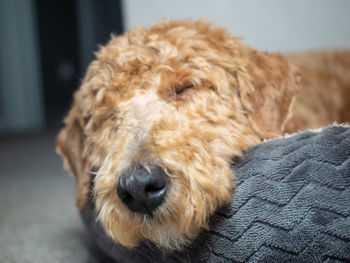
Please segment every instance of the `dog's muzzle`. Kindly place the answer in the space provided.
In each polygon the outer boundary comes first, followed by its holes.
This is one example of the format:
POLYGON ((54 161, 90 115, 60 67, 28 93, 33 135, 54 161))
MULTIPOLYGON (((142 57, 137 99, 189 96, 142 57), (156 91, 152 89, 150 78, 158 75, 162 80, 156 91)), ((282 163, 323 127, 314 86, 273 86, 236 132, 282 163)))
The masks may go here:
POLYGON ((118 182, 117 191, 118 195, 122 201, 131 211, 152 216, 157 208, 161 205, 164 200, 168 187, 169 178, 163 170, 158 166, 151 166, 148 172, 143 166, 139 166, 135 169, 131 170, 127 170, 121 174, 118 182))

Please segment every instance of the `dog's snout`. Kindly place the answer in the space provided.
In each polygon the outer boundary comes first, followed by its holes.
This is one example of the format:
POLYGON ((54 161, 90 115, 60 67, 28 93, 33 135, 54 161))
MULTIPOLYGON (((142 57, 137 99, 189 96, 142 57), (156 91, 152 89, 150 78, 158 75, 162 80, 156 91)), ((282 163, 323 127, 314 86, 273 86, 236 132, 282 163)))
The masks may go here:
POLYGON ((139 166, 138 168, 132 171, 127 171, 121 175, 118 182, 117 191, 118 195, 122 201, 131 211, 149 215, 152 216, 155 210, 160 206, 164 199, 168 186, 168 177, 164 171, 158 166, 154 166, 147 170, 142 166, 139 166))

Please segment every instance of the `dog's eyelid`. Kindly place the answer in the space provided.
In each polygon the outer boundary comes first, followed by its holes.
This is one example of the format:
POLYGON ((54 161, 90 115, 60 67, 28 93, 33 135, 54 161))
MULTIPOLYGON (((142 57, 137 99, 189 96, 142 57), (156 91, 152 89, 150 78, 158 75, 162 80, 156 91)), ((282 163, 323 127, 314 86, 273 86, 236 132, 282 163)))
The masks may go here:
POLYGON ((116 121, 117 120, 117 116, 119 112, 119 110, 117 109, 115 110, 109 114, 108 119, 112 121, 116 121))
POLYGON ((114 114, 112 115, 110 115, 109 119, 113 121, 116 121, 117 120, 117 116, 114 114))
POLYGON ((185 81, 185 82, 179 85, 175 85, 173 86, 173 90, 174 94, 178 96, 179 95, 180 95, 185 91, 187 90, 195 87, 194 83, 191 81, 185 81))

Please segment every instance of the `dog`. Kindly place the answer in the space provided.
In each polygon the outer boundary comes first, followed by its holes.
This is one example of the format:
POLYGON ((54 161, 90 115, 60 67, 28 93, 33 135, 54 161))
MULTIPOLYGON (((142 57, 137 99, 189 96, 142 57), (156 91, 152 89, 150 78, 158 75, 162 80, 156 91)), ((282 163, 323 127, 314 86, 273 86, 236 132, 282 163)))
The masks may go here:
POLYGON ((127 247, 137 246, 144 238, 153 241, 157 246, 168 249, 181 249, 197 236, 201 229, 208 229, 208 218, 222 205, 231 202, 234 191, 234 175, 230 168, 233 159, 241 157, 246 150, 265 140, 307 129, 326 126, 335 122, 342 123, 350 120, 350 51, 317 52, 285 56, 278 54, 262 52, 243 44, 241 40, 222 29, 202 20, 193 22, 165 20, 149 28, 137 27, 121 36, 113 36, 107 45, 101 47, 89 67, 79 90, 75 93, 73 105, 64 121, 65 126, 59 134, 57 141, 57 152, 62 155, 65 167, 75 178, 77 185, 76 203, 80 211, 84 209, 94 175, 92 190, 99 220, 107 234, 114 240, 127 247))

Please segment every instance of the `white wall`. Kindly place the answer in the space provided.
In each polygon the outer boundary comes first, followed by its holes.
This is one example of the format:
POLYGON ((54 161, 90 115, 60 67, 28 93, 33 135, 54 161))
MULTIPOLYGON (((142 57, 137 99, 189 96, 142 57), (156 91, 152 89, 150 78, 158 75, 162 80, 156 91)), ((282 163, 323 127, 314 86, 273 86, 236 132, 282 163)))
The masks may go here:
POLYGON ((223 26, 236 35, 244 38, 246 43, 263 50, 278 51, 292 51, 310 49, 345 47, 350 48, 350 0, 215 0, 124 0, 123 5, 125 13, 125 20, 126 28, 129 29, 137 25, 149 26, 161 19, 168 18, 188 18, 195 19, 206 17, 217 25, 223 26))

